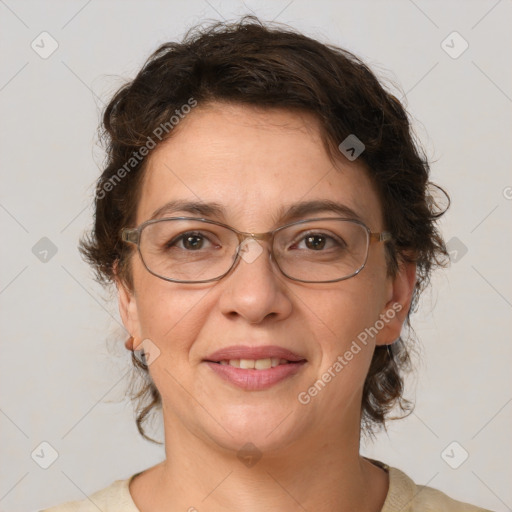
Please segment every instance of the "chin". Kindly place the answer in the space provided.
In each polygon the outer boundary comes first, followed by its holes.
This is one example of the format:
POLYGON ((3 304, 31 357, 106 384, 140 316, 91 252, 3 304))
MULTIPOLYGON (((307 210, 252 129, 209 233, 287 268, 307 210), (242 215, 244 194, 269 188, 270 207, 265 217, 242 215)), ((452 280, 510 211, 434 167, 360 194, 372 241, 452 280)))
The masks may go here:
POLYGON ((306 428, 304 410, 279 407, 270 404, 265 407, 254 405, 234 406, 222 411, 216 410, 219 414, 216 418, 221 425, 215 422, 210 423, 205 431, 210 430, 207 435, 219 446, 231 452, 236 451, 238 456, 239 450, 250 449, 247 445, 253 446, 255 450, 263 453, 274 452, 285 449, 299 439, 306 428))

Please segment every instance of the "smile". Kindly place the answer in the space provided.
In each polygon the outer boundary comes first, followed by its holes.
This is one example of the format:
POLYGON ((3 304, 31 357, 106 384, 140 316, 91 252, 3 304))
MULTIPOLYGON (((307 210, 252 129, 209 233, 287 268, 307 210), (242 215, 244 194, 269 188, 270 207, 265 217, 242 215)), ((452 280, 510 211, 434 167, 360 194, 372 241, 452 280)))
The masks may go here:
POLYGON ((285 359, 275 357, 277 358, 251 359, 234 359, 218 361, 220 365, 229 365, 237 368, 263 370, 276 367, 280 365, 287 364, 291 362, 285 359))

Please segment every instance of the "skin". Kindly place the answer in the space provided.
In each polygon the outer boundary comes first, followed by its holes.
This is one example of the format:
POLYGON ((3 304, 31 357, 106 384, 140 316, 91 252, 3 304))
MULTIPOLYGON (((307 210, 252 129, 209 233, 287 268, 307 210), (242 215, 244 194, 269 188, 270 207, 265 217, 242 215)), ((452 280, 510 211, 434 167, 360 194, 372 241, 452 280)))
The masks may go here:
MULTIPOLYGON (((120 314, 136 345, 147 338, 161 351, 150 367, 150 373, 162 397, 166 460, 132 480, 129 491, 141 512, 196 509, 200 511, 335 510, 380 511, 388 490, 388 473, 359 456, 361 395, 375 345, 389 344, 398 338, 410 304, 415 278, 414 264, 403 264, 394 279, 387 274, 384 243, 371 244, 368 262, 362 272, 349 280, 326 284, 304 284, 285 278, 273 265, 266 251, 251 264, 241 260, 234 271, 218 282, 191 285, 166 282, 148 273, 135 250, 132 262, 133 290, 118 280, 120 314), (245 392, 220 379, 202 360, 214 350, 233 345, 281 345, 308 359, 300 373, 264 391, 245 392), (297 394, 308 389, 350 346, 354 338, 398 302, 403 308, 307 406, 298 402, 297 394), (246 467, 237 457, 237 451, 250 441, 263 456, 254 466, 246 467)), ((266 232, 283 224, 277 216, 279 209, 305 200, 328 199, 341 202, 355 210, 372 231, 384 231, 379 199, 362 163, 347 161, 342 155, 334 167, 321 141, 319 127, 315 117, 279 109, 265 110, 240 105, 212 104, 195 108, 180 124, 173 136, 151 153, 137 210, 137 225, 148 219, 156 209, 173 199, 212 201, 224 205, 225 215, 219 220, 245 232, 266 232)), ((330 212, 310 216, 340 216, 330 212)))

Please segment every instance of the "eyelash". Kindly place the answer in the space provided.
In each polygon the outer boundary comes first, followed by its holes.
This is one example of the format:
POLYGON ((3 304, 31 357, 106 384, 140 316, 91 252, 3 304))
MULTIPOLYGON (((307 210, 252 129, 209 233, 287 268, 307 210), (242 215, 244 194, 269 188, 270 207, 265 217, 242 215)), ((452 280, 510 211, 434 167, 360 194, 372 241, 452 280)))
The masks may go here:
MULTIPOLYGON (((297 245, 302 242, 303 242, 309 237, 319 236, 331 241, 335 244, 339 246, 344 246, 345 242, 325 233, 312 231, 313 232, 300 233, 290 245, 297 245)), ((191 232, 186 232, 179 235, 165 244, 165 249, 169 249, 176 245, 177 243, 182 242, 188 237, 195 236, 201 237, 203 240, 207 240, 208 242, 213 243, 210 239, 205 233, 196 231, 189 231, 191 232)), ((184 250, 186 248, 180 247, 184 250)))

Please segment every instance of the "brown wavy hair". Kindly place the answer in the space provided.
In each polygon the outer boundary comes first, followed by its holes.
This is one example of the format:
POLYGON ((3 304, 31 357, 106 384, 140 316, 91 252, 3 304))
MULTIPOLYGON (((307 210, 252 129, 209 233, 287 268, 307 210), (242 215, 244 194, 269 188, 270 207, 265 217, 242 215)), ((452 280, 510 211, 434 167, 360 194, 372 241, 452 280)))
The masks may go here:
MULTIPOLYGON (((246 16, 235 23, 215 22, 189 30, 182 41, 164 43, 149 57, 136 77, 118 90, 105 108, 100 135, 106 150, 105 166, 96 184, 94 228, 81 238, 79 248, 84 258, 95 270, 97 280, 104 285, 112 284, 117 276, 132 290, 133 286, 129 264, 133 249, 120 240, 120 228, 133 225, 147 157, 140 158, 141 149, 162 123, 166 122, 193 98, 199 106, 214 102, 228 102, 266 108, 282 108, 311 113, 320 121, 323 141, 332 160, 343 158, 337 146, 349 135, 354 133, 366 146, 359 158, 364 163, 380 197, 385 228, 393 234, 393 241, 387 245, 387 259, 390 276, 395 274, 401 259, 417 263, 417 281, 413 297, 413 306, 427 284, 433 267, 445 264, 447 251, 435 222, 447 210, 438 206, 432 191, 440 191, 449 200, 445 192, 429 181, 429 163, 414 135, 407 113, 400 101, 383 87, 372 71, 358 57, 343 49, 317 41, 280 24, 266 24, 252 16, 246 16), (129 160, 137 154, 140 161, 129 160)), ((406 340, 400 338, 393 345, 376 348, 363 389, 361 424, 365 432, 372 434, 377 426, 383 427, 395 405, 405 414, 412 410, 412 403, 403 397, 404 373, 410 369, 410 356, 406 340)), ((133 357, 134 364, 143 377, 142 384, 131 387, 130 394, 136 402, 136 422, 140 433, 148 440, 143 426, 150 412, 161 405, 161 398, 145 366, 133 357)), ((173 136, 176 130, 169 129, 159 143, 173 136)))

